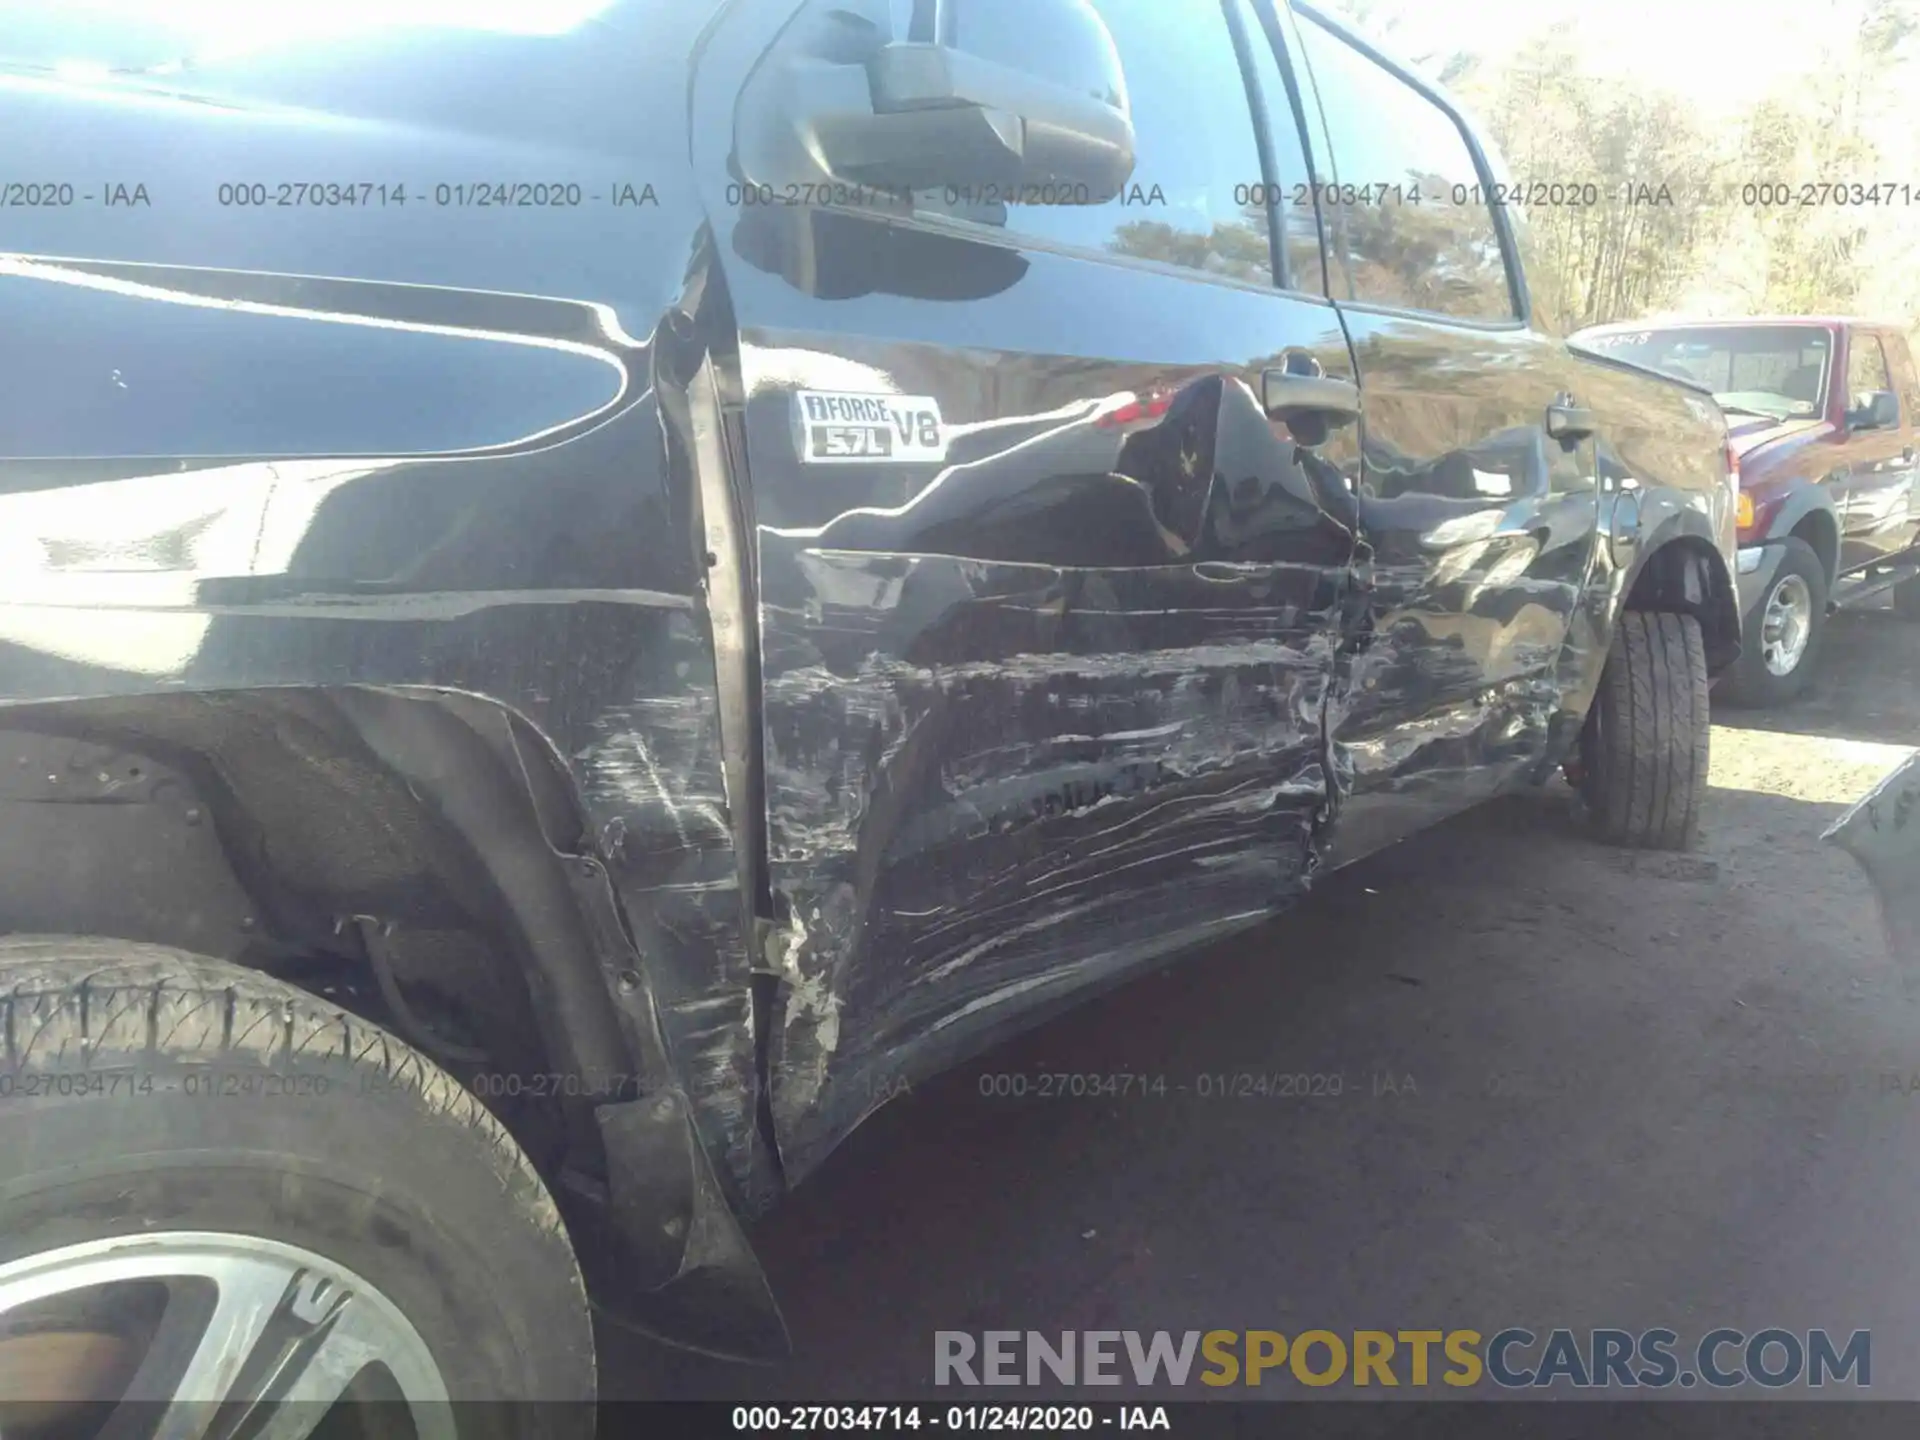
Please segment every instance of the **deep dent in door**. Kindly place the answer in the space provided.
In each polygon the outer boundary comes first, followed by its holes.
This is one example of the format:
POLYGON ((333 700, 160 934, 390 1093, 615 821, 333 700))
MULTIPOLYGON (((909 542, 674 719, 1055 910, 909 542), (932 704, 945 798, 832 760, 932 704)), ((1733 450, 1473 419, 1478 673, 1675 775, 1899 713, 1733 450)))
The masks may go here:
POLYGON ((1280 468, 1306 482, 1290 441, 1240 381, 1214 373, 1167 392, 1107 395, 977 434, 905 505, 847 511, 822 528, 759 531, 762 704, 771 892, 777 914, 760 961, 783 982, 769 1041, 771 1114, 789 1180, 804 1174, 858 1121, 913 1080, 982 1047, 1053 1000, 1271 914, 1303 890, 1337 799, 1326 721, 1354 548, 1344 491, 1272 484, 1280 468), (1025 557, 1032 526, 1056 526, 1044 549, 1058 556, 1074 546, 1056 530, 1063 514, 1104 529, 1088 553, 1130 556, 1128 566, 1043 563, 1025 557), (1205 430, 1211 471, 1169 491, 1162 482, 1192 469, 1195 430, 1205 430), (1289 558, 1227 561, 1203 557, 1228 552, 1289 558))

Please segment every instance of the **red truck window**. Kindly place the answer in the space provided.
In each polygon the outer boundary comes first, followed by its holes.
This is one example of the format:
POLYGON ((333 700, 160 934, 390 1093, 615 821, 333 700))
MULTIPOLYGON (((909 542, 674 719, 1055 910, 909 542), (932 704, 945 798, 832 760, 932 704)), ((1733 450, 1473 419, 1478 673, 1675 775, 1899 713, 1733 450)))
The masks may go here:
POLYGON ((1871 394, 1877 391, 1893 391, 1894 387, 1883 348, 1878 337, 1869 333, 1855 332, 1851 338, 1847 381, 1848 409, 1862 408, 1871 394))

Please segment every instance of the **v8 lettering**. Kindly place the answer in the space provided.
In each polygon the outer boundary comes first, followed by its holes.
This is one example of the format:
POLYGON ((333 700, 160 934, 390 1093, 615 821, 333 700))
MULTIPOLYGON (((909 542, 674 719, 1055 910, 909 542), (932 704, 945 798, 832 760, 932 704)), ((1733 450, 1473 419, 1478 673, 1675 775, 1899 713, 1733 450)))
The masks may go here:
POLYGON ((937 447, 940 441, 939 419, 929 411, 913 412, 896 412, 893 417, 894 426, 903 444, 912 444, 927 448, 937 447))

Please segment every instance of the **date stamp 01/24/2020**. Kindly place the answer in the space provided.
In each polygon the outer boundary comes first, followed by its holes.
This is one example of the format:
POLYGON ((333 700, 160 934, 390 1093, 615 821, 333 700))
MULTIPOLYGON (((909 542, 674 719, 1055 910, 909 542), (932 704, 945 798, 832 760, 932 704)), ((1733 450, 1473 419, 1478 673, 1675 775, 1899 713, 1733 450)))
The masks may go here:
MULTIPOLYGON (((1314 1102, 1399 1100, 1557 1102, 1603 1084, 1595 1078, 1492 1071, 1481 1077, 1455 1077, 1435 1090, 1401 1067, 1377 1066, 1353 1070, 1249 1068, 1190 1072, 1062 1069, 985 1070, 957 1079, 965 1091, 986 1102, 1131 1101, 1165 1104, 1188 1100, 1314 1102)), ((43 1070, 25 1062, 0 1068, 0 1104, 38 1099, 124 1101, 175 1095, 204 1100, 276 1100, 400 1094, 417 1089, 415 1079, 368 1066, 344 1075, 330 1065, 305 1068, 297 1061, 281 1069, 199 1064, 100 1067, 68 1071, 43 1070)), ((1920 1066, 1858 1074, 1753 1076, 1705 1073, 1676 1078, 1705 1093, 1779 1091, 1840 1097, 1920 1097, 1920 1066)), ((594 1077, 570 1073, 478 1070, 460 1073, 460 1083, 483 1100, 594 1098, 616 1089, 646 1091, 651 1083, 642 1076, 594 1077)), ((913 1094, 915 1085, 906 1075, 877 1072, 842 1079, 836 1087, 871 1105, 913 1094)), ((775 1090, 788 1080, 778 1072, 767 1081, 775 1090)))
POLYGON ((237 211, 378 211, 397 214, 411 210, 515 210, 656 209, 661 204, 658 188, 650 181, 620 178, 588 182, 569 179, 440 181, 432 184, 362 180, 239 180, 192 187, 185 192, 157 181, 0 176, 0 210, 157 210, 182 202, 237 211))
MULTIPOLYGON (((349 1075, 321 1069, 300 1069, 297 1064, 284 1070, 192 1064, 161 1068, 113 1067, 54 1072, 20 1066, 0 1070, 0 1104, 37 1099, 86 1099, 133 1101, 148 1097, 179 1096, 203 1100, 316 1100, 330 1097, 398 1095, 418 1091, 417 1078, 365 1065, 349 1075)), ((483 1099, 591 1098, 639 1083, 639 1077, 589 1077, 568 1073, 483 1072, 461 1076, 467 1088, 483 1099)))
MULTIPOLYGON (((1560 176, 1480 183, 1412 177, 1366 181, 1275 182, 1257 178, 1232 186, 1231 195, 1195 193, 1194 185, 1137 177, 1109 198, 1067 183, 954 187, 924 193, 843 182, 773 183, 735 181, 725 186, 724 205, 738 209, 773 207, 876 208, 897 212, 936 207, 1187 209, 1212 213, 1228 200, 1241 209, 1453 208, 1510 205, 1527 209, 1644 207, 1772 211, 1815 208, 1888 209, 1920 205, 1920 177, 1864 175, 1817 179, 1758 176, 1687 183, 1560 176)), ((0 209, 149 211, 182 202, 238 211, 360 212, 655 209, 662 204, 661 186, 645 178, 466 179, 422 184, 395 179, 237 179, 179 189, 150 179, 0 175, 0 209)))
MULTIPOLYGON (((1162 1102, 1233 1100, 1327 1101, 1362 1098, 1382 1099, 1417 1096, 1420 1092, 1415 1076, 1401 1069, 1382 1069, 1361 1072, 1247 1069, 1180 1074, 1151 1071, 1020 1070, 986 1070, 958 1082, 979 1098, 990 1102, 1127 1101, 1162 1102)), ((904 1076, 875 1075, 851 1082, 871 1104, 912 1093, 912 1083, 904 1076)))
MULTIPOLYGON (((1167 1101, 1388 1099, 1420 1096, 1420 1082, 1404 1069, 1383 1068, 1361 1071, 1244 1069, 1174 1074, 1153 1071, 1005 1070, 979 1072, 968 1087, 988 1101, 1119 1100, 1167 1101)), ((24 1064, 0 1069, 0 1103, 40 1099, 135 1100, 146 1097, 177 1095, 206 1100, 318 1099, 350 1095, 369 1097, 412 1090, 414 1083, 369 1066, 345 1075, 329 1068, 301 1068, 297 1063, 281 1069, 199 1064, 101 1067, 70 1071, 43 1070, 24 1064)), ((464 1085, 482 1099, 565 1098, 604 1094, 606 1081, 563 1072, 480 1071, 459 1076, 464 1085)), ((910 1094, 915 1086, 905 1075, 856 1076, 847 1083, 872 1104, 910 1094)), ((646 1089, 645 1079, 614 1076, 615 1083, 646 1089)))

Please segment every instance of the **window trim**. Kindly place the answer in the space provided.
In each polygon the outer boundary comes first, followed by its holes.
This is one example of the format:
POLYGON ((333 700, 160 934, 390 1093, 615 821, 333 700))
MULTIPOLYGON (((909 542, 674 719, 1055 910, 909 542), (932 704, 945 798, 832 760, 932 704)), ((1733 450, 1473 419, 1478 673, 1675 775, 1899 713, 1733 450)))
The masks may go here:
POLYGON ((1916 371, 1911 349, 1904 332, 1896 327, 1878 326, 1875 333, 1879 336, 1895 386, 1895 392, 1900 401, 1903 428, 1912 423, 1911 417, 1920 412, 1920 373, 1916 371), (1902 364, 1896 368, 1892 361, 1897 353, 1901 358, 1902 364))
POLYGON ((939 0, 913 0, 913 8, 909 19, 908 36, 909 41, 941 44, 950 43, 953 26, 953 8, 939 0))
POLYGON ((1262 176, 1262 193, 1268 224, 1270 271, 1275 288, 1286 292, 1294 289, 1282 233, 1283 216, 1276 192, 1279 183, 1270 117, 1255 65, 1244 15, 1252 0, 1218 0, 1239 67, 1262 176))
MULTIPOLYGON (((1270 4, 1286 4, 1297 17, 1319 25, 1330 37, 1349 46, 1419 94, 1451 121, 1464 144, 1483 193, 1497 194, 1497 185, 1485 150, 1471 124, 1444 92, 1381 51, 1352 28, 1318 8, 1311 0, 1264 0, 1270 4)), ((1512 314, 1500 320, 1460 316, 1417 308, 1360 301, 1337 301, 1369 313, 1410 316, 1474 329, 1500 331, 1532 328, 1532 301, 1504 199, 1487 206, 1500 247, 1512 314)), ((1312 75, 1311 64, 1302 56, 1308 75, 1312 75)), ((1320 81, 1313 79, 1317 101, 1320 81)))
MULTIPOLYGON (((1261 32, 1281 76, 1287 96, 1287 110, 1305 163, 1316 247, 1319 258, 1318 288, 1308 291, 1293 287, 1297 293, 1317 295, 1333 301, 1333 267, 1325 221, 1316 180, 1317 172, 1312 129, 1307 120, 1303 92, 1277 6, 1277 0, 1245 0, 1260 24, 1261 32)), ((1275 218, 1281 248, 1285 248, 1284 212, 1275 218)), ((1277 181, 1278 164, 1273 165, 1277 181)))

